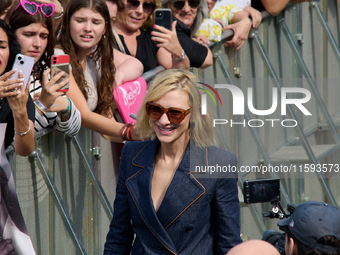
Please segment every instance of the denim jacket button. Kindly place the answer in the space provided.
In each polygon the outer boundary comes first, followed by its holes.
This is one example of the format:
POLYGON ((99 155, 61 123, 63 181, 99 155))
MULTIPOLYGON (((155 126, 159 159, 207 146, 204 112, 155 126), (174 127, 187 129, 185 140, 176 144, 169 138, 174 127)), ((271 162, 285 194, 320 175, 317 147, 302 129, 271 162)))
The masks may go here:
POLYGON ((193 224, 190 224, 186 227, 186 231, 190 231, 194 229, 195 226, 193 224))

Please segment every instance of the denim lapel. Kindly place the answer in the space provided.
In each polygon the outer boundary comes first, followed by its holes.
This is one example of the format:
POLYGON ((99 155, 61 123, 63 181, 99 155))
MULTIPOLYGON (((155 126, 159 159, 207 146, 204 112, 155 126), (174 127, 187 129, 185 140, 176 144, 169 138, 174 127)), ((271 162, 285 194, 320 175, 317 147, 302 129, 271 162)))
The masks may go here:
POLYGON ((158 145, 158 140, 148 142, 138 153, 132 161, 132 167, 140 168, 140 170, 126 180, 126 185, 133 199, 135 204, 138 209, 140 215, 147 226, 150 230, 155 236, 168 250, 174 254, 178 254, 177 253, 175 246, 171 238, 167 233, 164 228, 161 224, 157 216, 153 206, 151 195, 151 181, 154 169, 156 152, 158 145))
MULTIPOLYGON (((193 153, 202 152, 203 150, 196 147, 191 140, 188 146, 185 153, 183 158, 175 174, 172 181, 167 190, 164 198, 161 204, 157 213, 158 218, 162 225, 166 229, 175 222, 178 217, 183 213, 199 198, 205 193, 205 188, 190 172, 190 147, 193 153)), ((205 162, 205 154, 202 158, 205 162)))

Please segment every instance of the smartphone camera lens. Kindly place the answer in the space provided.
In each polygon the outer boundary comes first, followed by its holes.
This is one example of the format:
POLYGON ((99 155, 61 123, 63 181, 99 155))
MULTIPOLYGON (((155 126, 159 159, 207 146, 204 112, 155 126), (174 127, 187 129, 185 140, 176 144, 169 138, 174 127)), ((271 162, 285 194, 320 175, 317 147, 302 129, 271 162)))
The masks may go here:
POLYGON ((20 56, 19 55, 18 60, 21 60, 23 58, 20 56))
POLYGON ((20 64, 24 64, 24 60, 23 62, 21 59, 20 64))
POLYGON ((156 14, 157 17, 162 17, 162 12, 156 12, 157 16, 156 14))
POLYGON ((53 64, 56 64, 56 61, 54 59, 53 64))

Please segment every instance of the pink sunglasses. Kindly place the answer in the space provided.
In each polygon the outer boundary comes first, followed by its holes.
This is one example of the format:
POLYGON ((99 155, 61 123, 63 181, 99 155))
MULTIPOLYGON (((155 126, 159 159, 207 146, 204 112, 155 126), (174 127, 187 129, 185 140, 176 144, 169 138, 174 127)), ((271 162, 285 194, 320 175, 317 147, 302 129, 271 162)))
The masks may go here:
POLYGON ((55 10, 55 5, 51 3, 49 4, 40 4, 40 5, 34 2, 30 2, 26 0, 21 0, 18 5, 15 9, 16 10, 18 9, 20 5, 21 5, 24 10, 31 15, 33 15, 38 11, 38 7, 40 7, 41 12, 47 17, 48 17, 52 16, 55 10))

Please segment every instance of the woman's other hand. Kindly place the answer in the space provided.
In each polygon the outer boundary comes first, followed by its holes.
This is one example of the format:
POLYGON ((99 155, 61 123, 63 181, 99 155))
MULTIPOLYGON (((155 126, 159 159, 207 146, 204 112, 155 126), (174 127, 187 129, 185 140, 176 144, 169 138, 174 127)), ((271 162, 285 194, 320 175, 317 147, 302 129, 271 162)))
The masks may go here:
MULTIPOLYGON (((28 98, 28 93, 29 87, 28 85, 25 91, 25 89, 22 81, 22 85, 18 87, 18 88, 15 92, 11 92, 14 94, 11 96, 7 96, 7 99, 11 109, 12 109, 13 115, 14 116, 20 116, 23 114, 27 114, 26 106, 28 98)), ((23 75, 22 71, 19 71, 19 79, 23 79, 23 75)))
POLYGON ((210 45, 210 41, 204 36, 202 35, 200 35, 191 39, 201 44, 205 44, 210 45))
POLYGON ((250 18, 251 16, 252 22, 252 26, 253 28, 257 28, 261 22, 262 18, 262 13, 257 10, 253 8, 250 6, 246 6, 243 10, 250 18))
POLYGON ((24 85, 23 83, 24 79, 22 78, 11 80, 9 80, 9 77, 16 72, 16 70, 12 70, 0 76, 0 98, 8 97, 10 96, 14 96, 18 94, 18 90, 15 88, 18 88, 24 85))
POLYGON ((157 54, 158 63, 163 66, 167 69, 172 68, 179 68, 189 70, 190 66, 190 62, 187 56, 184 53, 184 58, 182 58, 183 49, 179 41, 177 36, 176 27, 177 21, 173 21, 171 28, 171 31, 163 27, 156 25, 153 26, 156 31, 151 31, 151 38, 156 44, 160 48, 157 54))
POLYGON ((179 42, 178 39, 176 31, 176 27, 177 21, 174 21, 172 24, 171 31, 163 27, 157 25, 153 25, 153 28, 156 30, 151 32, 151 39, 156 43, 157 47, 162 47, 172 54, 178 56, 173 58, 177 58, 181 56, 182 52, 182 47, 179 42))
POLYGON ((247 39, 252 24, 249 18, 247 17, 233 24, 226 26, 226 30, 230 29, 234 31, 234 35, 233 38, 229 41, 227 41, 225 45, 228 47, 233 47, 237 49, 235 50, 239 50, 243 45, 247 39))

